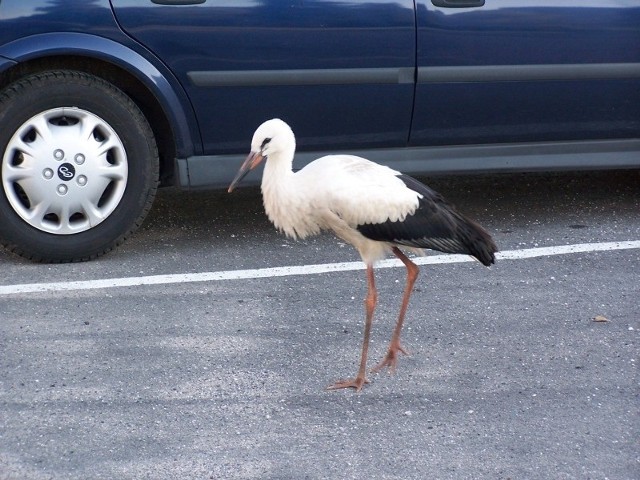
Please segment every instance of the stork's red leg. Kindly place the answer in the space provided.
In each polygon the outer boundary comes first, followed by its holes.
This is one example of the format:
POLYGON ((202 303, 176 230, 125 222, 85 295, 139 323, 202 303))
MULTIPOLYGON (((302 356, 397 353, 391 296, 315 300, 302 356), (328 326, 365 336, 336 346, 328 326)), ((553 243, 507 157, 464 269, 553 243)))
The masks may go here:
POLYGON ((366 317, 363 343, 359 370, 355 379, 345 380, 339 381, 326 388, 330 390, 345 388, 354 388, 359 392, 365 383, 370 383, 366 378, 366 366, 371 327, 373 315, 377 301, 377 292, 375 286, 373 267, 367 264, 367 278, 368 290, 365 302, 366 317))
POLYGON ((397 364, 398 351, 406 355, 409 353, 401 346, 400 337, 404 319, 413 287, 418 276, 419 268, 405 255, 396 247, 393 247, 392 251, 403 263, 407 269, 407 280, 401 307, 397 321, 389 346, 387 353, 383 360, 371 371, 378 372, 385 367, 389 367, 392 372, 395 371, 397 364))

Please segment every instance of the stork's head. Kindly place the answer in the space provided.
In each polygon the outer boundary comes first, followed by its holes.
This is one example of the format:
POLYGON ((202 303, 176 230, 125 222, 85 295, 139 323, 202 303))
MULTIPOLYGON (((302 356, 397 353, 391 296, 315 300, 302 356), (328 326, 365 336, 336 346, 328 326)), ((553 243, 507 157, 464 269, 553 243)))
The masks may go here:
POLYGON ((295 137, 289 125, 280 119, 272 119, 261 124, 255 132, 251 144, 251 152, 241 166, 228 189, 229 194, 246 175, 263 161, 272 158, 272 161, 283 159, 292 162, 295 149, 295 137))

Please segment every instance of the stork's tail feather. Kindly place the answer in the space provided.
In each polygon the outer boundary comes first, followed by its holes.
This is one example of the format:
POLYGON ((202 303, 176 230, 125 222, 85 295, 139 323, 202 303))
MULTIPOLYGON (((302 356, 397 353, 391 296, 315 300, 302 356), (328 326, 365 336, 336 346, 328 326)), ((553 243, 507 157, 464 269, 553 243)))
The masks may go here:
POLYGON ((452 254, 467 254, 473 256, 485 266, 489 266, 495 263, 495 254, 498 250, 496 245, 489 233, 482 227, 474 221, 467 218, 452 208, 447 207, 450 221, 447 230, 416 238, 408 235, 394 239, 394 243, 412 247, 425 248, 452 254))
POLYGON ((488 266, 495 263, 495 254, 498 250, 496 245, 489 233, 477 223, 467 218, 460 215, 462 221, 458 225, 459 227, 458 238, 461 244, 465 247, 466 251, 464 252, 478 259, 483 265, 488 266))

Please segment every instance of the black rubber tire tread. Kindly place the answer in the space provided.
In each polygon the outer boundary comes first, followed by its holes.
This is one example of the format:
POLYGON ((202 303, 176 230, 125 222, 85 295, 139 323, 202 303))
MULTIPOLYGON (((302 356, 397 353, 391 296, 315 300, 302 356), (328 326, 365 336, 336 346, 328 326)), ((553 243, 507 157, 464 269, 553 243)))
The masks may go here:
POLYGON ((94 75, 72 70, 52 70, 31 75, 15 82, 0 92, 0 162, 10 139, 18 127, 34 115, 51 108, 73 106, 89 111, 103 118, 117 133, 124 145, 128 161, 129 173, 124 195, 116 209, 101 223, 85 232, 69 235, 56 235, 40 231, 23 221, 9 204, 3 189, 0 184, 0 244, 13 253, 35 262, 58 263, 86 261, 94 259, 118 247, 138 229, 151 208, 158 187, 159 169, 159 155, 153 132, 143 113, 127 95, 110 83, 94 75))

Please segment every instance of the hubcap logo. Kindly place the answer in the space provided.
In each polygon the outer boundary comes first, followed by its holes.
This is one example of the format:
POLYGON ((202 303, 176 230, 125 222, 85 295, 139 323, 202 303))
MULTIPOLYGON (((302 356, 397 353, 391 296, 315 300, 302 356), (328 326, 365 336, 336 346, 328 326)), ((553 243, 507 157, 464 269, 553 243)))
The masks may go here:
POLYGON ((57 172, 58 176, 61 180, 65 181, 69 181, 73 179, 76 173, 75 168, 72 164, 68 163, 64 163, 59 166, 57 172))

